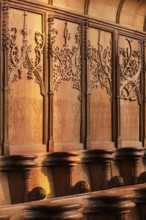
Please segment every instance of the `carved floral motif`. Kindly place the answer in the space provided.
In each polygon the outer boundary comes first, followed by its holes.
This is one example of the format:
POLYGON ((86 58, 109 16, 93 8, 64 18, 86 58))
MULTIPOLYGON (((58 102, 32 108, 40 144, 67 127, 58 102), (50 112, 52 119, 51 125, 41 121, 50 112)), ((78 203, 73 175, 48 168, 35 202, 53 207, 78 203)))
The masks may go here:
MULTIPOLYGON (((120 68, 120 95, 121 99, 123 99, 133 101, 138 100, 139 103, 141 103, 140 86, 140 75, 142 66, 141 57, 141 53, 140 48, 139 46, 138 50, 133 50, 132 47, 132 39, 126 38, 124 39, 128 42, 128 47, 124 48, 120 48, 120 61, 121 59, 120 68)), ((138 42, 138 43, 140 47, 140 42, 138 42)))
MULTIPOLYGON (((99 38, 97 44, 97 48, 95 48, 92 46, 90 41, 88 41, 88 46, 87 44, 88 50, 88 56, 90 68, 90 87, 91 89, 101 87, 102 89, 106 89, 107 94, 112 95, 112 81, 111 77, 112 71, 112 65, 111 61, 112 57, 111 52, 112 54, 111 46, 111 42, 109 42, 109 45, 105 48, 104 49, 104 45, 101 44, 100 40, 100 35, 99 38)), ((99 31, 99 36, 100 34, 100 32, 99 31)))
POLYGON ((34 40, 35 42, 35 50, 34 48, 35 56, 35 60, 33 60, 30 56, 32 50, 31 48, 32 46, 27 44, 28 40, 27 41, 27 36, 28 34, 26 28, 26 17, 27 15, 25 11, 24 14, 24 26, 22 30, 23 41, 23 45, 20 49, 17 43, 17 32, 18 32, 16 27, 13 27, 10 29, 9 38, 8 56, 9 62, 9 82, 13 83, 17 81, 18 80, 23 78, 24 70, 25 69, 27 69, 27 76, 28 80, 30 80, 34 79, 37 84, 39 84, 41 90, 41 94, 44 95, 45 93, 44 88, 44 84, 40 74, 42 72, 42 68, 41 63, 43 50, 44 42, 44 38, 43 34, 39 32, 35 32, 34 40))
MULTIPOLYGON (((70 48, 69 44, 67 43, 70 41, 71 35, 69 32, 68 28, 68 24, 69 23, 65 22, 64 33, 63 38, 64 36, 64 43, 61 49, 58 45, 54 45, 52 53, 53 55, 54 66, 53 69, 53 80, 54 90, 58 90, 57 89, 62 80, 65 81, 69 81, 70 79, 73 83, 73 88, 78 90, 80 91, 81 90, 80 85, 81 66, 80 49, 80 27, 78 24, 77 28, 77 32, 74 37, 75 39, 75 44, 70 48)), ((58 33, 54 31, 53 33, 58 33)), ((54 36, 53 39, 54 41, 54 36)))

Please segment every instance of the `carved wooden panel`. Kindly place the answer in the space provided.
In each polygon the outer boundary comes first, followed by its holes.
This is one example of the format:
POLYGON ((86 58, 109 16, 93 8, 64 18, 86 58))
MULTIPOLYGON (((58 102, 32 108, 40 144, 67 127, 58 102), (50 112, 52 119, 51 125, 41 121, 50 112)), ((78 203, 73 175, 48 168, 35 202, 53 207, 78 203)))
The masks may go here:
POLYGON ((45 94, 43 78, 43 51, 44 39, 42 31, 42 16, 38 14, 32 13, 25 11, 14 9, 10 9, 9 20, 9 33, 8 56, 9 86, 10 90, 9 97, 9 136, 11 144, 42 144, 43 134, 43 95, 45 94))
POLYGON ((138 40, 128 37, 124 36, 120 36, 119 39, 119 52, 120 82, 120 94, 121 102, 120 100, 121 106, 121 136, 123 140, 135 141, 139 141, 140 117, 141 92, 140 83, 141 78, 142 58, 142 53, 141 44, 138 40))
POLYGON ((111 50, 112 44, 112 37, 111 33, 92 28, 88 28, 88 52, 89 72, 90 78, 91 100, 91 112, 90 116, 91 122, 91 136, 92 144, 95 142, 110 142, 112 138, 112 108, 111 104, 112 94, 112 48, 111 50))
POLYGON ((53 127, 55 143, 66 143, 70 144, 80 143, 80 128, 81 106, 81 68, 80 47, 80 43, 81 37, 80 39, 81 32, 79 24, 68 22, 64 20, 54 19, 54 27, 53 25, 55 36, 54 41, 52 49, 53 57, 53 71, 52 75, 54 96, 54 110, 53 115, 54 119, 54 123, 53 127))

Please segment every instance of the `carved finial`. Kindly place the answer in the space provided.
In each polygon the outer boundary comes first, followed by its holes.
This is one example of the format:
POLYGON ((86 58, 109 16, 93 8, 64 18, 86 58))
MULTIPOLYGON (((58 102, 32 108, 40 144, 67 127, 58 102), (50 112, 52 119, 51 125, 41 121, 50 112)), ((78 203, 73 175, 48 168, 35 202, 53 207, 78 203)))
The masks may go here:
POLYGON ((67 45, 67 41, 70 40, 70 33, 68 32, 67 23, 68 22, 65 22, 64 35, 63 34, 64 38, 64 45, 62 46, 66 47, 67 45))
POLYGON ((27 42, 26 41, 27 34, 26 25, 26 17, 27 15, 25 10, 24 12, 24 20, 22 33, 23 35, 23 41, 27 42))

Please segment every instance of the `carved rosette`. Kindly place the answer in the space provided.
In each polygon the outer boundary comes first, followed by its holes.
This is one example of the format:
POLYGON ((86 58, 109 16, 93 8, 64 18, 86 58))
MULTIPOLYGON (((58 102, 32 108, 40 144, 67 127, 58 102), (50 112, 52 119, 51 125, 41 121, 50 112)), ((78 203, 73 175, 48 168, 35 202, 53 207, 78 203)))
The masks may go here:
MULTIPOLYGON (((100 41, 100 36, 99 38, 97 44, 97 48, 93 47, 90 41, 87 42, 88 57, 90 68, 90 87, 91 89, 96 88, 101 88, 106 90, 107 94, 110 94, 108 95, 112 96, 112 77, 111 79, 112 71, 112 57, 111 42, 109 42, 109 45, 105 48, 104 49, 104 45, 102 45, 100 41)), ((100 35, 100 31, 99 34, 100 35)))
POLYGON ((26 28, 26 17, 27 15, 25 11, 24 14, 24 26, 21 32, 23 37, 22 47, 17 46, 17 33, 18 31, 16 27, 12 27, 9 31, 9 38, 8 53, 8 57, 9 65, 8 63, 9 79, 9 83, 13 83, 19 80, 19 79, 23 79, 24 75, 24 69, 27 69, 27 76, 26 76, 28 80, 34 80, 40 86, 41 94, 43 95, 45 94, 44 83, 41 76, 42 68, 41 64, 43 51, 44 43, 44 36, 43 34, 39 32, 35 32, 34 37, 35 46, 34 50, 35 54, 35 58, 34 60, 29 56, 31 56, 32 46, 27 44, 27 36, 28 34, 26 28))
POLYGON ((53 89, 56 90, 61 82, 64 81, 72 81, 73 83, 73 88, 78 90, 80 93, 81 87, 80 83, 81 79, 81 66, 80 47, 80 39, 81 41, 80 33, 81 35, 80 25, 77 26, 77 31, 74 37, 75 39, 75 43, 71 48, 68 43, 70 41, 71 35, 69 32, 68 28, 68 24, 69 23, 65 22, 64 31, 64 36, 63 34, 64 39, 64 43, 61 49, 59 46, 55 45, 55 36, 57 33, 58 32, 53 29, 52 30, 52 35, 51 39, 53 43, 54 44, 52 48, 53 48, 52 52, 53 58, 53 64, 54 62, 53 71, 53 89))
POLYGON ((124 39, 128 42, 128 47, 124 48, 120 48, 120 61, 121 59, 120 66, 120 95, 121 99, 129 100, 130 101, 134 101, 138 100, 139 103, 141 103, 140 84, 140 75, 142 66, 141 55, 141 49, 140 42, 138 42, 139 45, 138 50, 133 50, 132 47, 132 39, 126 38, 124 39))

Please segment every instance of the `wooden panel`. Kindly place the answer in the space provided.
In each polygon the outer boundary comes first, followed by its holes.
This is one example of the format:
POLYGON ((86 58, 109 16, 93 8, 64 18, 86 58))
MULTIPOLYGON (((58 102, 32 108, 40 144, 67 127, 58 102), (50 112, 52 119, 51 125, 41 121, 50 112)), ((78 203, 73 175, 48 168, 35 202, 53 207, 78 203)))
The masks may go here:
POLYGON ((80 144, 80 129, 81 107, 81 84, 80 86, 81 78, 81 74, 80 51, 80 28, 78 24, 67 22, 63 20, 55 19, 54 22, 54 29, 58 30, 53 47, 53 79, 54 101, 54 128, 53 126, 55 146, 57 146, 55 150, 60 150, 59 146, 56 144, 65 144, 69 147, 75 144, 80 144))
POLYGON ((87 13, 91 16, 93 16, 97 18, 97 19, 106 20, 112 22, 110 21, 115 22, 116 20, 116 16, 117 10, 120 0, 114 0, 109 2, 108 0, 98 0, 94 1, 90 1, 89 8, 89 13, 87 13))
POLYGON ((135 28, 141 31, 143 31, 144 20, 145 18, 146 6, 145 1, 141 1, 133 0, 134 1, 129 0, 125 0, 121 13, 120 20, 120 24, 125 25, 132 26, 130 27, 135 28))
POLYGON ((43 138, 43 96, 44 92, 43 73, 43 58, 42 60, 43 41, 44 41, 42 33, 42 16, 38 14, 23 11, 15 9, 10 9, 10 20, 9 24, 10 34, 9 61, 9 86, 10 90, 9 99, 9 133, 10 143, 14 145, 38 144, 42 144, 43 138), (31 23, 29 22, 31 19, 31 23))
POLYGON ((90 75, 91 102, 91 112, 90 116, 91 124, 91 132, 92 146, 96 147, 96 142, 112 142, 112 107, 111 103, 112 93, 112 58, 111 43, 112 45, 111 33, 92 28, 89 28, 88 33, 88 41, 89 63, 90 69, 88 74, 90 75))
POLYGON ((121 126, 121 137, 123 141, 137 141, 137 143, 140 139, 140 106, 142 103, 141 89, 140 82, 141 78, 142 58, 141 59, 142 54, 140 42, 138 40, 134 39, 124 36, 120 36, 119 39, 119 50, 120 56, 119 54, 120 72, 120 92, 121 102, 120 100, 121 114, 120 118, 121 126))
POLYGON ((54 6, 65 7, 67 9, 73 10, 78 12, 82 13, 84 12, 84 8, 85 0, 76 1, 68 0, 62 0, 60 3, 60 0, 53 0, 53 4, 54 6))

